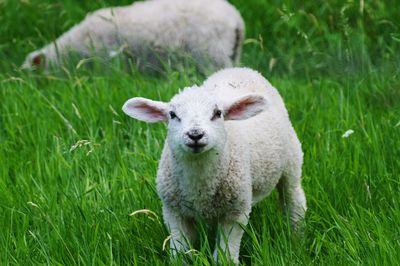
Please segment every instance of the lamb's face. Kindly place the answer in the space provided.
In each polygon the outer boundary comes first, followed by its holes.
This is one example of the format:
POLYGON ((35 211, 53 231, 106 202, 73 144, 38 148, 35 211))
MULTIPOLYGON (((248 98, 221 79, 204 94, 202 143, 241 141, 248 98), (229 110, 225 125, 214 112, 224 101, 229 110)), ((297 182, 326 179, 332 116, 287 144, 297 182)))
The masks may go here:
POLYGON ((40 51, 35 51, 30 53, 26 58, 22 66, 20 67, 23 69, 31 70, 40 69, 45 69, 47 66, 45 53, 39 50, 40 51))
POLYGON ((151 123, 163 121, 168 121, 168 136, 167 140, 172 152, 178 155, 197 154, 202 154, 214 149, 218 150, 222 149, 226 141, 227 136, 225 128, 224 120, 243 120, 254 116, 263 111, 266 106, 266 101, 264 97, 259 95, 249 94, 227 103, 221 104, 216 99, 210 92, 201 88, 193 87, 186 89, 172 99, 170 103, 166 103, 142 98, 133 98, 127 101, 123 107, 123 111, 130 116, 137 119, 151 123))
POLYGON ((189 88, 180 94, 174 97, 168 106, 168 143, 171 149, 175 152, 183 155, 187 153, 192 154, 197 154, 204 153, 210 150, 222 148, 226 140, 226 135, 223 116, 223 109, 212 95, 208 94, 197 88, 189 88))

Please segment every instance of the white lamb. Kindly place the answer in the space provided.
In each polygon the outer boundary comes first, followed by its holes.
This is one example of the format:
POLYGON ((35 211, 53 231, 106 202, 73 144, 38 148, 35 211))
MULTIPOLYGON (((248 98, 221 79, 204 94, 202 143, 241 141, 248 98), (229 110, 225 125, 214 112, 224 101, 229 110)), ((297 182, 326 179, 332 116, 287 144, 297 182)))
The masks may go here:
POLYGON ((210 223, 218 225, 223 236, 218 238, 214 256, 218 260, 218 245, 237 264, 243 230, 241 226, 247 224, 252 206, 270 194, 273 189, 277 186, 283 205, 288 208, 291 221, 296 228, 304 216, 306 208, 306 200, 301 184, 301 171, 303 156, 300 143, 292 126, 283 102, 277 90, 256 71, 246 68, 232 68, 219 71, 211 76, 199 87, 195 86, 186 88, 167 103, 140 98, 132 98, 124 104, 123 111, 131 117, 148 122, 168 121, 168 133, 158 170, 157 179, 158 193, 163 203, 163 214, 165 222, 171 232, 171 249, 173 253, 186 250, 189 243, 195 240, 196 236, 194 222, 200 218, 210 223))
POLYGON ((170 59, 170 54, 189 55, 203 69, 209 68, 214 69, 229 67, 239 62, 244 36, 244 22, 236 8, 224 0, 149 0, 134 3, 129 6, 100 9, 89 15, 80 23, 69 30, 53 42, 39 50, 33 52, 28 55, 22 67, 30 69, 40 67, 46 69, 50 66, 59 66, 73 54, 83 58, 97 56, 105 58, 112 57, 121 52, 134 59, 140 68, 156 68, 170 59))

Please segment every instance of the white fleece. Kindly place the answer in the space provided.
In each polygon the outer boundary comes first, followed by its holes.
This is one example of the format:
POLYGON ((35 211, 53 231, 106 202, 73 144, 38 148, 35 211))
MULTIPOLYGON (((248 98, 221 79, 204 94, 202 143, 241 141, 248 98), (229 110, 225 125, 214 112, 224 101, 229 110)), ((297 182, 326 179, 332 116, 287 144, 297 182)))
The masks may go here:
POLYGON ((224 0, 150 0, 137 2, 129 6, 100 9, 89 15, 80 23, 76 25, 53 42, 39 50, 33 52, 28 55, 23 65, 24 69, 40 65, 46 69, 50 66, 60 66, 73 53, 82 58, 93 56, 105 57, 112 57, 122 51, 126 55, 134 59, 139 66, 145 68, 156 68, 160 66, 160 60, 168 61, 170 54, 190 55, 201 68, 212 68, 217 69, 231 66, 238 63, 244 38, 244 22, 236 8, 224 0))
POLYGON ((173 253, 186 250, 189 242, 196 241, 195 220, 202 220, 219 227, 222 235, 218 239, 214 255, 218 261, 218 246, 238 264, 240 243, 243 231, 240 225, 246 225, 253 205, 269 195, 274 188, 278 187, 282 204, 288 209, 291 220, 295 228, 304 216, 306 208, 306 200, 301 184, 301 171, 303 156, 300 143, 292 126, 282 99, 276 89, 259 73, 247 68, 233 68, 221 70, 209 77, 200 87, 196 86, 184 89, 168 103, 156 102, 141 98, 133 98, 124 105, 123 110, 132 117, 149 122, 168 120, 168 132, 157 174, 157 191, 163 203, 164 220, 171 232, 171 248, 173 253), (194 137, 198 137, 197 144, 203 144, 202 148, 193 149, 194 137), (223 115, 219 116, 218 110, 223 110, 223 115))

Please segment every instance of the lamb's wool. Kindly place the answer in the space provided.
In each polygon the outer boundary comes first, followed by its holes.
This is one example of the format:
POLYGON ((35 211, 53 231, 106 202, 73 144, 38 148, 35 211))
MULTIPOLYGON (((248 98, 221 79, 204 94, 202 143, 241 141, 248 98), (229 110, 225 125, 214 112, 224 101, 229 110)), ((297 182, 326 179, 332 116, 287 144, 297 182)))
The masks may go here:
POLYGON ((188 53, 197 63, 202 68, 211 67, 216 69, 231 66, 239 61, 241 49, 244 37, 244 23, 238 11, 226 1, 222 0, 147 0, 149 1, 136 2, 129 6, 100 9, 89 15, 80 23, 69 30, 53 42, 41 49, 33 52, 27 56, 23 67, 28 68, 38 65, 47 68, 52 65, 58 66, 73 53, 83 58, 95 55, 101 57, 112 57, 121 52, 135 59, 139 67, 156 67, 172 53, 188 53))
MULTIPOLYGON (((240 243, 243 231, 239 224, 247 224, 252 205, 269 195, 279 182, 279 190, 283 203, 288 205, 292 222, 295 226, 304 216, 306 201, 301 185, 301 171, 303 156, 300 143, 292 126, 281 97, 275 88, 257 72, 246 68, 233 68, 219 71, 207 79, 202 86, 187 88, 173 98, 168 104, 151 102, 159 106, 158 111, 162 113, 174 112, 174 118, 169 118, 167 139, 163 151, 157 175, 157 189, 163 204, 164 219, 171 232, 171 248, 178 251, 187 249, 186 240, 194 241, 196 234, 193 221, 200 218, 210 223, 217 223, 221 230, 229 238, 220 237, 219 246, 231 256, 234 262, 238 262, 240 243), (207 144, 208 149, 200 153, 191 153, 184 144, 189 142, 186 135, 194 129, 205 134, 200 140, 207 144), (227 121, 213 119, 212 112, 219 109, 224 110, 227 121), (248 118, 237 121, 229 119, 244 106, 247 114, 241 118, 248 118), (238 111, 232 112, 232 107, 238 102, 238 111)), ((131 99, 124 105, 124 111, 136 118, 148 121, 143 115, 144 99, 131 99), (133 113, 128 110, 135 110, 140 113, 133 113)))

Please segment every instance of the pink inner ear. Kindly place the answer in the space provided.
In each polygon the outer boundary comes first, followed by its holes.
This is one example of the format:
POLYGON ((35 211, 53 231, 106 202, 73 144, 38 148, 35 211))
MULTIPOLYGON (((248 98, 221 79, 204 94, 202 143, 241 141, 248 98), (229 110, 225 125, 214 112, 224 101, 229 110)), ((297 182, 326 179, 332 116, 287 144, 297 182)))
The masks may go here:
POLYGON ((228 112, 228 115, 232 117, 240 116, 244 110, 245 110, 247 106, 253 104, 255 101, 251 99, 245 99, 247 100, 239 101, 241 102, 235 104, 228 112))
POLYGON ((38 55, 34 57, 32 61, 33 65, 37 66, 41 66, 42 64, 42 59, 43 59, 41 55, 38 55))
POLYGON ((140 111, 151 117, 155 119, 158 119, 163 120, 165 116, 163 112, 160 110, 143 103, 139 105, 134 106, 136 107, 135 108, 142 110, 140 111))

